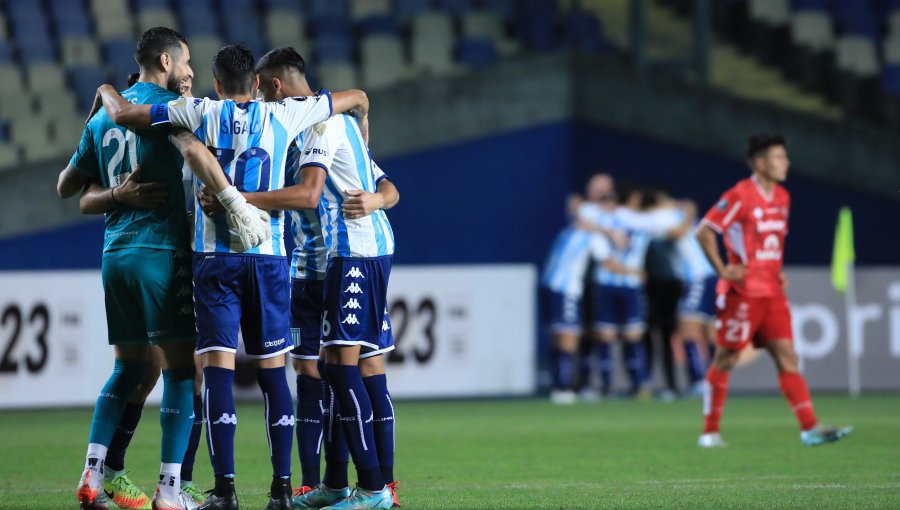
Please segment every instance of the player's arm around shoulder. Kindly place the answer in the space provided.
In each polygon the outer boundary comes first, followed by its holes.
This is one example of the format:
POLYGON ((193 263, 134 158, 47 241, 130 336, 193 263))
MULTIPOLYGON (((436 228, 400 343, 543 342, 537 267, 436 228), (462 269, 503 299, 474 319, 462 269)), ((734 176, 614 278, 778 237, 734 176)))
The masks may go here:
POLYGON ((132 104, 126 100, 109 84, 103 84, 98 88, 97 95, 102 101, 102 106, 106 108, 107 113, 112 121, 117 124, 123 126, 136 129, 149 128, 151 125, 151 105, 138 105, 132 104))
POLYGON ((315 209, 318 205, 326 177, 326 171, 323 167, 310 165, 301 167, 300 172, 301 178, 299 183, 277 190, 265 192, 249 192, 243 194, 249 203, 263 210, 290 210, 315 209))

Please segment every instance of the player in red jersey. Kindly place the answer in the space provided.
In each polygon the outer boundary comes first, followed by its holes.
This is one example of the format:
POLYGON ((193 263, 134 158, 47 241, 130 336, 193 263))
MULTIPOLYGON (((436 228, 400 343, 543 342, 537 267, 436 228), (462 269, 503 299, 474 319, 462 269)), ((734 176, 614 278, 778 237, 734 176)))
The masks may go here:
POLYGON ((717 348, 706 377, 704 392, 705 428, 698 442, 701 447, 725 446, 718 429, 726 398, 730 372, 736 364, 741 350, 752 342, 755 347, 766 349, 774 360, 779 376, 780 388, 799 421, 803 445, 813 446, 834 442, 851 432, 852 428, 825 427, 818 425, 805 380, 799 372, 796 352, 794 348, 790 312, 786 295, 787 279, 782 270, 783 250, 788 228, 790 195, 779 183, 785 181, 790 163, 783 136, 778 135, 757 135, 749 139, 747 157, 753 176, 739 182, 722 196, 703 218, 697 237, 704 251, 720 278, 717 290, 717 348), (723 236, 727 254, 727 262, 720 258, 717 235, 723 236))

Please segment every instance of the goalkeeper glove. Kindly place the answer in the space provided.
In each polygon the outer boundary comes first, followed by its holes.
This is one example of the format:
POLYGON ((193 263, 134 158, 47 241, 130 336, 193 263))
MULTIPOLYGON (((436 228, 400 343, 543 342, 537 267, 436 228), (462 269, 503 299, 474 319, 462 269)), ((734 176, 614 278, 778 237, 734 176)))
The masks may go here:
POLYGON ((262 244, 272 237, 269 214, 248 203, 233 185, 215 195, 227 213, 227 222, 230 228, 236 232, 244 252, 262 244))

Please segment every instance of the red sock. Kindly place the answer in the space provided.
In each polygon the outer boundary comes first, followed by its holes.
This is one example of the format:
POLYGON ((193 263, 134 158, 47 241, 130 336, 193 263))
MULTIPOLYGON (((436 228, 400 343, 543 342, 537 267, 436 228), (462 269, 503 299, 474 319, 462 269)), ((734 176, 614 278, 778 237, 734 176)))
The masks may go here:
POLYGON ((789 403, 798 420, 802 430, 806 431, 816 426, 817 422, 807 386, 803 377, 798 373, 781 373, 779 376, 779 381, 782 392, 789 403))
POLYGON ((726 399, 727 395, 729 377, 730 373, 718 370, 716 367, 711 365, 707 372, 704 390, 703 410, 705 419, 704 433, 719 432, 719 423, 726 399))

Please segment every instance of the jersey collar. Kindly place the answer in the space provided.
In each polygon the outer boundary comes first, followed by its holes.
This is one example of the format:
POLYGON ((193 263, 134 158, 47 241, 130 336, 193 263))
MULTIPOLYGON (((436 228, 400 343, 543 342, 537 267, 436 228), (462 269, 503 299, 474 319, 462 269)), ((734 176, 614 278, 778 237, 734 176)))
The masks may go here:
POLYGON ((767 193, 763 187, 760 184, 758 180, 755 175, 751 176, 751 180, 759 193, 765 201, 770 202, 774 199, 774 186, 772 192, 773 193, 767 193))

